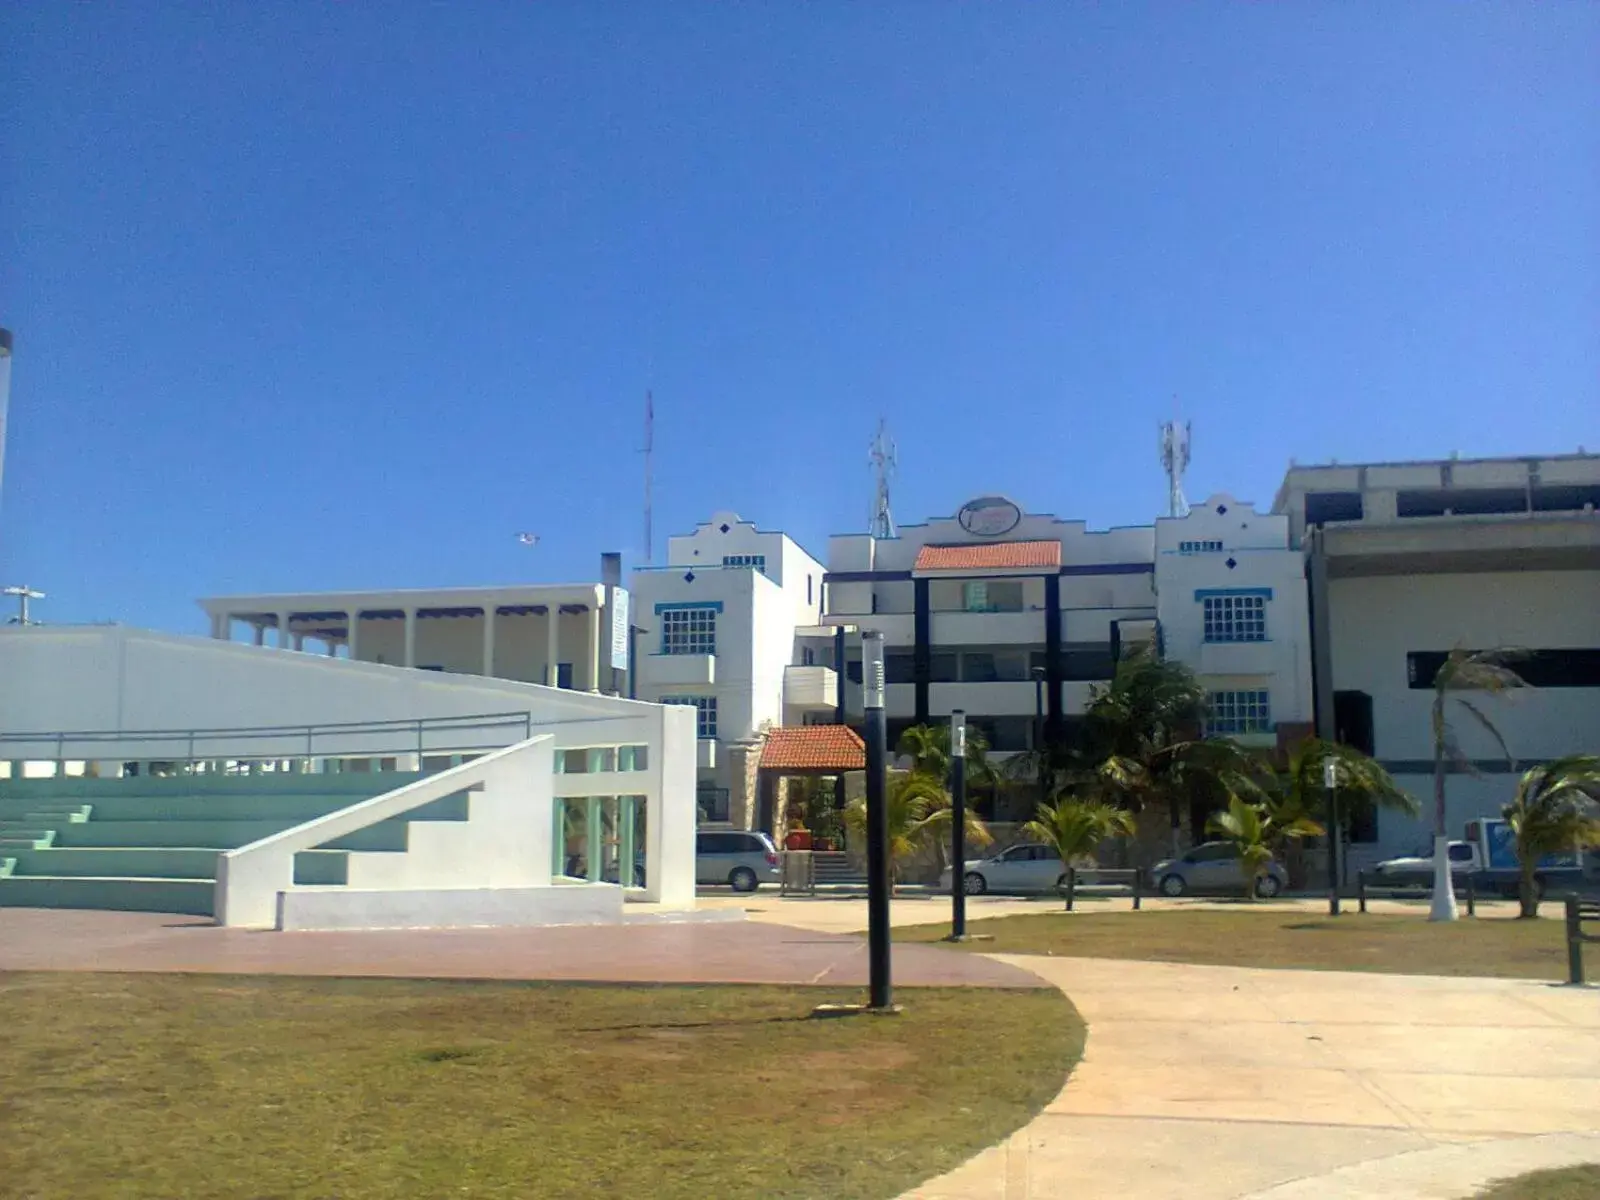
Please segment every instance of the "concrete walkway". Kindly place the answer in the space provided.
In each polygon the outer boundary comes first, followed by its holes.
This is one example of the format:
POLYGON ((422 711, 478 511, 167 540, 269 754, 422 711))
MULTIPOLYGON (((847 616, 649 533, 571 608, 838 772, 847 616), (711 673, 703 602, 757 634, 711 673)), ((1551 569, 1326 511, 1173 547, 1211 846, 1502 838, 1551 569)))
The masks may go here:
POLYGON ((1085 1057, 1065 1088, 1033 1123, 950 1174, 908 1193, 919 1200, 1086 1200, 1229 1200, 1265 1194, 1276 1200, 1353 1200, 1357 1197, 1461 1196, 1482 1182, 1529 1169, 1526 1162, 1600 1160, 1600 1140, 1529 1141, 1534 1135, 1590 1132, 1600 1125, 1600 992, 1519 981, 1245 969, 1103 960, 1003 957, 1052 981, 1071 997, 1091 1027, 1085 1057), (1436 1176, 1443 1190, 1414 1190, 1436 1176))

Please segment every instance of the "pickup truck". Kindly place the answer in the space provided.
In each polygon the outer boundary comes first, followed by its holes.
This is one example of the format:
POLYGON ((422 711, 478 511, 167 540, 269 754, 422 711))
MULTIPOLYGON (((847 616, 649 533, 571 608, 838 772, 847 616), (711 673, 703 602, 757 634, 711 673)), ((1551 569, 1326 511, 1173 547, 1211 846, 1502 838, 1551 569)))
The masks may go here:
MULTIPOLYGON (((1520 877, 1513 834, 1504 819, 1482 819, 1467 822, 1466 840, 1450 842, 1447 850, 1453 877, 1458 887, 1464 886, 1464 877, 1471 873, 1476 889, 1515 898, 1518 893, 1520 877)), ((1595 856, 1579 852, 1546 856, 1536 868, 1535 885, 1541 897, 1548 887, 1569 888, 1582 886, 1600 865, 1595 856)), ((1412 855, 1382 861, 1373 869, 1385 885, 1396 888, 1432 889, 1434 866, 1431 847, 1421 847, 1412 855)))

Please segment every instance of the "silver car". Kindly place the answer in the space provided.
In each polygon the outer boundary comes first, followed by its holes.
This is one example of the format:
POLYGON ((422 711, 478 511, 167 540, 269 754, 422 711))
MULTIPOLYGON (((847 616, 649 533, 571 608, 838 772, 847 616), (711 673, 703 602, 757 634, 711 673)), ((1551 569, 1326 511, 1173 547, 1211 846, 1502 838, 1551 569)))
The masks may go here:
POLYGON ((782 874, 778 852, 770 837, 761 831, 698 831, 696 843, 696 884, 726 884, 738 892, 754 892, 762 882, 780 883, 782 874))
MULTIPOLYGON (((1151 872, 1152 883, 1163 895, 1174 897, 1190 892, 1241 892, 1244 886, 1243 870, 1234 843, 1215 841, 1197 845, 1180 857, 1156 863, 1151 872)), ((1278 896, 1287 884, 1287 873, 1276 860, 1269 860, 1256 886, 1256 895, 1265 898, 1278 896)))
MULTIPOLYGON (((1066 874, 1056 850, 1046 844, 1026 843, 1012 847, 988 858, 966 861, 963 871, 963 890, 968 894, 1003 893, 1026 894, 1055 890, 1066 874)), ((941 876, 940 889, 948 892, 951 882, 951 871, 946 867, 941 876)))

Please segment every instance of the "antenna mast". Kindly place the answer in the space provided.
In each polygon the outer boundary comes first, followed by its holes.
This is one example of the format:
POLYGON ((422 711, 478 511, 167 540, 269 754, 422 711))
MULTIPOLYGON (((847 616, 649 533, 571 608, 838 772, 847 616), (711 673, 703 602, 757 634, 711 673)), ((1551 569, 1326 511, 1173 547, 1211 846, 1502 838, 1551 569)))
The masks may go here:
POLYGON ((1187 515, 1188 509, 1183 490, 1183 475, 1190 461, 1191 423, 1187 420, 1180 426, 1175 419, 1160 423, 1159 449, 1161 461, 1169 482, 1168 511, 1169 517, 1181 517, 1187 515))
POLYGON ((897 537, 890 501, 890 484, 897 470, 897 447, 888 434, 885 420, 881 416, 878 428, 869 450, 869 464, 875 473, 875 495, 868 532, 874 537, 891 539, 897 537))
POLYGON ((0 595, 17 598, 19 614, 7 623, 25 626, 39 624, 30 618, 30 600, 45 599, 45 593, 30 588, 26 585, 0 588, 0 595))
POLYGON ((644 560, 646 567, 653 564, 653 393, 647 389, 644 422, 643 532, 644 536, 644 560))

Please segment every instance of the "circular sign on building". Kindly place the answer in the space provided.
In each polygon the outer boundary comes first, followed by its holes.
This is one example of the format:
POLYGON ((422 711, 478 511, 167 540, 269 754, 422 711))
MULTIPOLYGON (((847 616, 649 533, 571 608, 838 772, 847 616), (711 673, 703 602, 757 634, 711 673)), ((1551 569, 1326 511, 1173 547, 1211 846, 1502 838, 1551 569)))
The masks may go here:
POLYGON ((981 537, 995 537, 1003 535, 1014 529, 1021 522, 1022 512, 1018 505, 1003 496, 983 496, 964 504, 957 514, 958 523, 967 533, 981 537))

